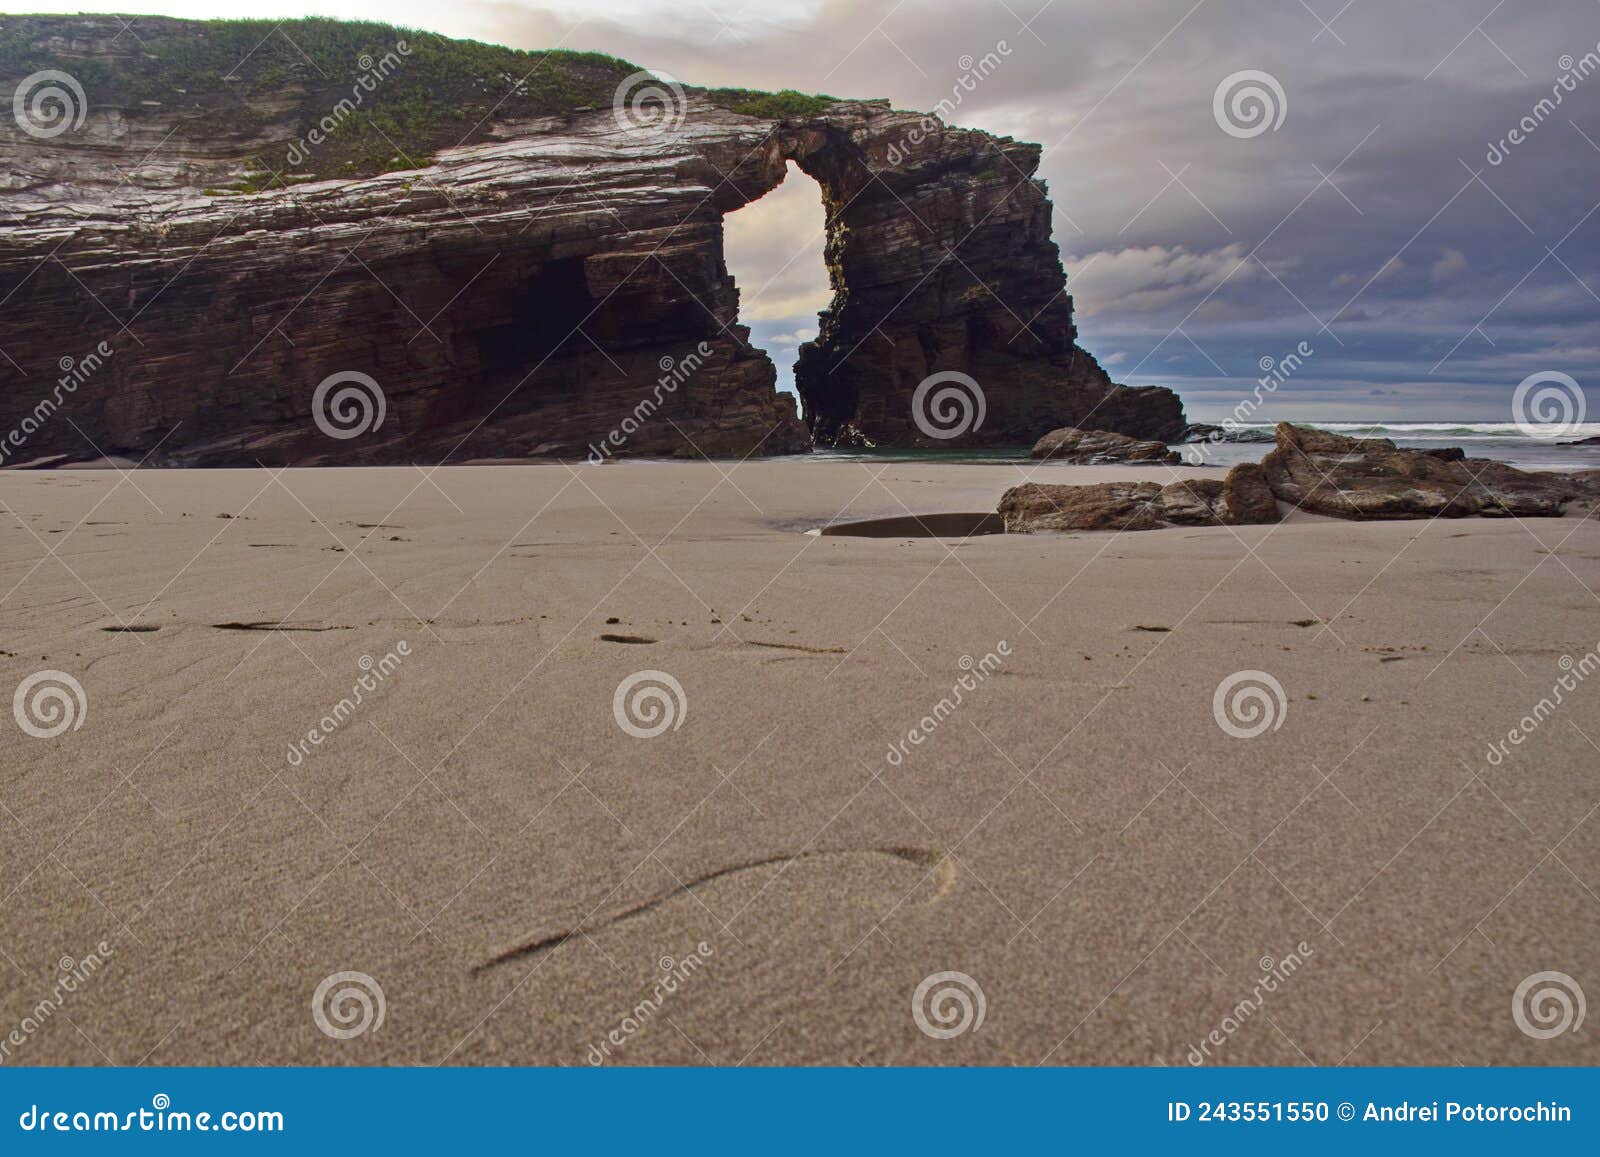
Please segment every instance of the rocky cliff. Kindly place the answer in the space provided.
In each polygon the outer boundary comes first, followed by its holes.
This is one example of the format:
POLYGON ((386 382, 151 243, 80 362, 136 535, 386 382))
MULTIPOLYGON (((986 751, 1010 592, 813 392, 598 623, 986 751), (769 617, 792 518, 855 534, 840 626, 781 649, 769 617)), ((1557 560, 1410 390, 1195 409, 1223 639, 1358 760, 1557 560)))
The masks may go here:
POLYGON ((0 17, 0 92, 14 93, 13 116, 0 121, 0 463, 126 455, 167 464, 457 461, 498 456, 789 453, 817 445, 1027 445, 1051 427, 1074 424, 1158 439, 1178 436, 1184 413, 1170 390, 1118 388, 1078 345, 1035 145, 945 126, 880 102, 681 88, 594 53, 521 53, 374 25, 0 17), (803 421, 764 352, 750 347, 722 251, 722 216, 775 188, 791 159, 824 189, 833 302, 796 369, 803 421))

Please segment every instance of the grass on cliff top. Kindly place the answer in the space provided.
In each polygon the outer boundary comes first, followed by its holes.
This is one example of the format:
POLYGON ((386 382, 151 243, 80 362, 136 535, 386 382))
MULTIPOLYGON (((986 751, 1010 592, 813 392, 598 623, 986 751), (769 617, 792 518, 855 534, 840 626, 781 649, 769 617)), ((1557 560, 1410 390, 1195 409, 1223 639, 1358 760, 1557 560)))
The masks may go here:
POLYGON ((816 117, 838 98, 820 94, 813 95, 787 89, 775 92, 735 88, 706 89, 705 95, 714 103, 738 114, 766 119, 779 120, 792 117, 816 117))
POLYGON ((606 54, 568 51, 528 52, 383 24, 322 19, 178 21, 143 17, 111 44, 121 24, 106 17, 0 17, 0 78, 13 80, 47 68, 68 72, 83 86, 90 106, 108 103, 136 113, 146 101, 185 119, 184 136, 275 142, 256 159, 261 187, 277 186, 286 177, 357 176, 426 165, 437 148, 480 138, 488 121, 557 114, 586 106, 609 105, 617 84, 637 67, 606 54), (304 161, 291 163, 289 147, 315 130, 325 131, 326 141, 304 148, 304 161))
MULTIPOLYGON (((189 21, 147 17, 135 19, 127 31, 112 17, 0 16, 0 80, 12 82, 46 68, 68 72, 83 86, 90 106, 116 105, 134 115, 143 108, 183 118, 182 137, 237 142, 251 173, 225 192, 250 193, 309 179, 364 176, 428 165, 439 148, 483 139, 492 122, 610 106, 619 83, 639 69, 625 60, 599 53, 568 51, 533 52, 440 36, 389 24, 312 18, 189 21), (314 130, 325 139, 308 142, 314 130)), ((715 89, 705 95, 738 113, 772 119, 816 115, 833 99, 790 91, 768 93, 743 89, 715 89)))

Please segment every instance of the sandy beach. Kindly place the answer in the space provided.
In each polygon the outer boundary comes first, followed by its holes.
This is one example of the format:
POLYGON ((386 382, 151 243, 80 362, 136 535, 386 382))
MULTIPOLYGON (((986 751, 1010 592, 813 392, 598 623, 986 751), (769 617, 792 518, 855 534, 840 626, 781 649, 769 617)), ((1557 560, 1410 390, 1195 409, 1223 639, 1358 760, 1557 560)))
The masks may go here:
MULTIPOLYGON (((1592 966, 1600 936, 1600 678, 1578 685, 1520 741, 1488 754, 1600 641, 1600 521, 1574 519, 1350 523, 1298 516, 1278 526, 911 540, 806 535, 830 521, 991 509, 1025 467, 777 461, 295 470, 0 473, 0 651, 7 693, 40 670, 69 674, 83 689, 61 734, 10 733, 0 801, 0 1039, 53 999, 4 1064, 935 1064, 1285 1064, 1595 1064, 1593 1031, 1535 1040, 1513 1022, 1513 992, 1531 974, 1592 966), (310 1013, 320 985, 344 972, 374 983, 365 1029, 345 1040, 310 1013), (1241 671, 1274 680, 1252 720, 1213 709, 1218 685, 1241 671), (951 971, 969 1003, 912 1007, 919 985, 951 971), (91 955, 95 972, 56 1002, 56 980, 91 955), (663 696, 636 702, 618 690, 639 671, 663 696)), ((1221 470, 1045 467, 1049 482, 1221 475, 1221 470)))

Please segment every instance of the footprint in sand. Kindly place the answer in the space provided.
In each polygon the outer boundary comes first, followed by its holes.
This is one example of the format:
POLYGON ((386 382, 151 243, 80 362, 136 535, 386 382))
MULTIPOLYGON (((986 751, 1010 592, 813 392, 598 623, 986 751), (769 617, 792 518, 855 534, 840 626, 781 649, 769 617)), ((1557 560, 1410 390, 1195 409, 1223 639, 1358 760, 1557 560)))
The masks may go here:
MULTIPOLYGON (((731 865, 703 874, 641 901, 593 914, 575 926, 556 932, 538 934, 496 951, 471 970, 480 973, 496 966, 536 956, 555 949, 572 937, 591 934, 649 914, 679 899, 685 898, 702 885, 753 872, 767 872, 777 876, 797 863, 842 858, 875 858, 923 869, 922 882, 932 881, 934 893, 927 903, 935 903, 949 893, 957 877, 956 863, 945 853, 933 849, 909 847, 822 850, 783 855, 731 865)), ((904 888, 904 879, 895 883, 897 897, 904 888)))

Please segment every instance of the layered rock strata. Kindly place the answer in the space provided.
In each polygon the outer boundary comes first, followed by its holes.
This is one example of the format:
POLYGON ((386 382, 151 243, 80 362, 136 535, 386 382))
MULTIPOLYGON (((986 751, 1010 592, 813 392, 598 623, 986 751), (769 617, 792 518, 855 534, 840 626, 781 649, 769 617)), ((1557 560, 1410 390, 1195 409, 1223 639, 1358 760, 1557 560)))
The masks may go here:
POLYGON ((1357 439, 1284 422, 1278 426, 1276 446, 1260 463, 1276 498, 1312 513, 1359 520, 1481 516, 1553 517, 1562 515, 1569 504, 1588 507, 1600 498, 1600 486, 1568 474, 1523 471, 1497 461, 1467 458, 1459 448, 1428 451, 1398 448, 1388 439, 1357 439))
POLYGON ((1072 427, 1063 427, 1050 431, 1032 447, 1031 457, 1080 464, 1096 464, 1122 462, 1141 462, 1163 464, 1178 464, 1182 458, 1163 441, 1142 440, 1101 430, 1082 430, 1072 427))
POLYGON ((1224 479, 1186 479, 1163 485, 1153 482, 1116 482, 1076 486, 1029 483, 1011 488, 1004 494, 998 507, 1008 533, 1103 530, 1136 531, 1176 526, 1239 525, 1278 522, 1278 509, 1259 466, 1250 463, 1234 467, 1224 479))
POLYGON ((1571 512, 1594 518, 1600 511, 1600 470, 1568 474, 1523 471, 1497 461, 1468 458, 1459 448, 1401 449, 1387 439, 1357 439, 1284 422, 1277 427, 1276 447, 1259 463, 1243 463, 1232 468, 1224 479, 1186 479, 1163 486, 1153 482, 1121 482, 1078 486, 1026 484, 1006 490, 998 507, 1008 532, 1079 530, 1145 530, 1177 525, 1245 525, 1277 522, 1283 505, 1321 515, 1354 520, 1482 517, 1558 517, 1571 512))
MULTIPOLYGON (((534 116, 514 99, 415 163, 398 143, 384 173, 336 178, 282 172, 318 146, 303 109, 355 89, 328 81, 352 65, 284 52, 271 69, 246 64, 204 88, 141 89, 125 79, 200 51, 216 26, 141 17, 134 35, 109 16, 0 21, 0 62, 4 92, 54 70, 83 81, 62 123, 0 119, 7 164, 0 188, 0 432, 8 464, 119 455, 158 464, 434 462, 496 457, 780 454, 820 445, 1029 445, 1044 429, 1081 422, 1146 438, 1176 437, 1185 424, 1178 398, 1166 389, 1118 387, 1078 345, 1035 145, 944 127, 913 148, 899 147, 926 119, 876 101, 813 102, 797 114, 735 111, 706 91, 673 89, 655 116, 609 101, 534 116), (724 264, 722 217, 776 187, 791 160, 821 183, 828 214, 827 260, 835 298, 796 368, 804 420, 738 317, 739 293, 724 264), (939 427, 913 404, 920 383, 937 372, 970 378, 981 395, 965 428, 939 427)), ((376 84, 361 131, 379 133, 384 154, 412 106, 388 112, 376 84)), ((573 92, 609 91, 625 63, 584 63, 573 92)))

